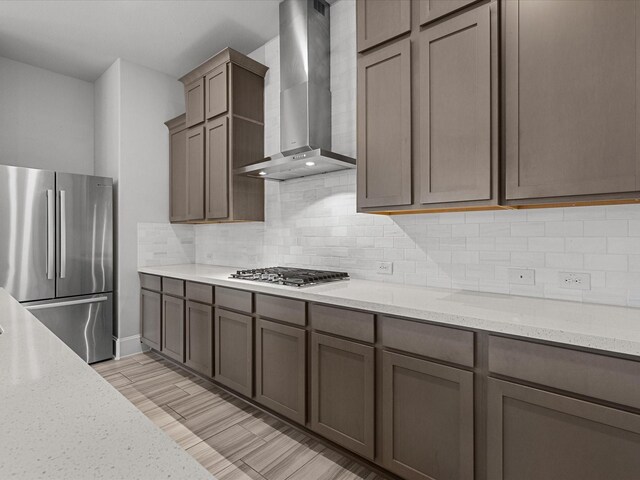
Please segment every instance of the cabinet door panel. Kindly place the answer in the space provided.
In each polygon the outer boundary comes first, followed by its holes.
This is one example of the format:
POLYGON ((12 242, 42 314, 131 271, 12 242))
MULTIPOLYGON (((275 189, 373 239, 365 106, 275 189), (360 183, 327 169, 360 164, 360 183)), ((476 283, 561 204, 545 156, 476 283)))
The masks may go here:
POLYGON ((209 122, 206 127, 206 215, 207 219, 217 219, 229 217, 229 191, 228 187, 229 181, 228 136, 228 121, 227 116, 223 118, 209 122))
POLYGON ((314 333, 312 335, 311 372, 312 376, 311 393, 311 428, 327 438, 369 459, 374 458, 374 348, 349 341, 314 333))
POLYGON ((162 295, 162 352, 168 356, 180 362, 184 362, 184 300, 167 295, 162 295))
POLYGON ((204 127, 198 126, 187 131, 187 191, 188 189, 187 216, 187 220, 200 220, 204 218, 204 204, 203 200, 204 196, 204 127))
POLYGON ((491 50, 490 5, 484 5, 420 32, 420 76, 421 154, 421 189, 420 200, 422 204, 490 199, 492 162, 491 139, 491 50))
POLYGON ((385 467, 409 480, 443 480, 447 479, 472 480, 474 473, 473 373, 385 351, 383 357, 383 457, 385 467))
POLYGON ((142 289, 140 293, 140 298, 141 334, 141 338, 144 343, 153 348, 161 350, 161 329, 162 307, 161 294, 154 292, 142 289))
POLYGON ((488 478, 499 480, 599 480, 603 479, 634 480, 640 471, 640 416, 634 414, 539 390, 489 378, 488 417, 488 447, 489 451, 488 478))
POLYGON ((506 199, 520 199, 618 193, 640 190, 639 111, 637 106, 640 89, 640 15, 637 1, 603 2, 599 0, 559 0, 551 2, 534 0, 505 2, 504 16, 506 24, 505 44, 506 160, 506 199))
POLYGON ((259 319, 257 328, 256 345, 256 400, 277 412, 290 418, 300 424, 304 425, 306 418, 306 334, 305 330, 259 319))
POLYGON ((420 24, 423 25, 426 23, 433 21, 465 7, 480 0, 420 0, 419 9, 420 7, 420 24))
POLYGON ((228 85, 227 64, 223 64, 213 70, 205 77, 206 101, 206 118, 209 119, 226 112, 228 108, 228 85))
POLYGON ((410 0, 358 0, 357 5, 357 45, 358 53, 390 40, 411 30, 411 4, 410 0))
POLYGON ((191 301, 187 301, 186 306, 186 335, 185 358, 185 364, 193 369, 210 377, 214 376, 213 375, 213 310, 211 306, 198 303, 191 301))
POLYGON ((253 375, 253 321, 252 317, 216 308, 215 315, 214 351, 215 355, 215 379, 239 393, 249 397, 252 395, 253 375))
POLYGON ((187 130, 183 128, 170 133, 170 222, 184 221, 188 219, 188 199, 189 191, 187 181, 187 174, 188 170, 186 152, 186 138, 187 130))
POLYGON ((412 199, 411 180, 411 80, 410 41, 407 39, 393 44, 373 53, 358 59, 358 167, 357 171, 358 187, 358 207, 381 207, 411 204, 412 199))
POLYGON ((185 87, 186 119, 186 124, 187 128, 197 125, 205 120, 205 103, 204 105, 205 96, 204 79, 201 78, 185 87))

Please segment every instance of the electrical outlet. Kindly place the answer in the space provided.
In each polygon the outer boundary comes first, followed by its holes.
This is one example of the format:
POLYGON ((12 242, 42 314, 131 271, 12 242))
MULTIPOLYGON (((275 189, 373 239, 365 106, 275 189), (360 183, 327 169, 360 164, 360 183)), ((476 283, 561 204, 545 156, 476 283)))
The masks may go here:
POLYGON ((389 275, 393 273, 393 263, 391 262, 378 262, 377 265, 377 273, 380 274, 385 274, 389 275))
POLYGON ((510 284, 525 285, 535 285, 535 270, 531 269, 526 269, 508 268, 509 282, 510 284))
POLYGON ((563 272, 559 272, 559 283, 561 288, 587 290, 591 289, 590 273, 563 272))

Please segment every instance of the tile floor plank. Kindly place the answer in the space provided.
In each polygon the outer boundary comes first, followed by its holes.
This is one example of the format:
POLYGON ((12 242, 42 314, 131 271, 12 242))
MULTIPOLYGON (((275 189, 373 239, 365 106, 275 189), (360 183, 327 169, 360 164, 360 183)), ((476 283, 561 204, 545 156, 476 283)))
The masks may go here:
POLYGON ((225 391, 170 362, 155 352, 146 352, 121 359, 102 362, 92 367, 183 448, 220 480, 385 480, 368 468, 328 448, 301 432, 288 426, 282 421, 263 412, 234 397, 225 391))

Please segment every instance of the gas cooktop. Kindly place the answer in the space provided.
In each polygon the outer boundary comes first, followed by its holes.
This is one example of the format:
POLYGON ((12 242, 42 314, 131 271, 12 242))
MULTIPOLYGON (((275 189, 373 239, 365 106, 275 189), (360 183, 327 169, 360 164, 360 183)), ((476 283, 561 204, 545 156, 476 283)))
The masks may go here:
POLYGON ((271 267, 264 268, 240 270, 232 274, 230 278, 284 285, 298 287, 302 287, 349 279, 349 275, 344 272, 325 271, 285 267, 271 267))

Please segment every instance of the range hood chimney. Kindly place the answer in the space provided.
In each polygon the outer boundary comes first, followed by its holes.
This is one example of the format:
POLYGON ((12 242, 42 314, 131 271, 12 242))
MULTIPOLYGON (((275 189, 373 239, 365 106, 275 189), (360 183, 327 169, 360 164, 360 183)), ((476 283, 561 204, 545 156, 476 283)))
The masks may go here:
POLYGON ((279 6, 280 78, 281 85, 280 100, 280 144, 281 152, 257 163, 236 169, 234 173, 269 179, 284 180, 351 168, 355 168, 355 159, 331 151, 331 106, 330 73, 330 6, 325 0, 283 0, 279 6))

